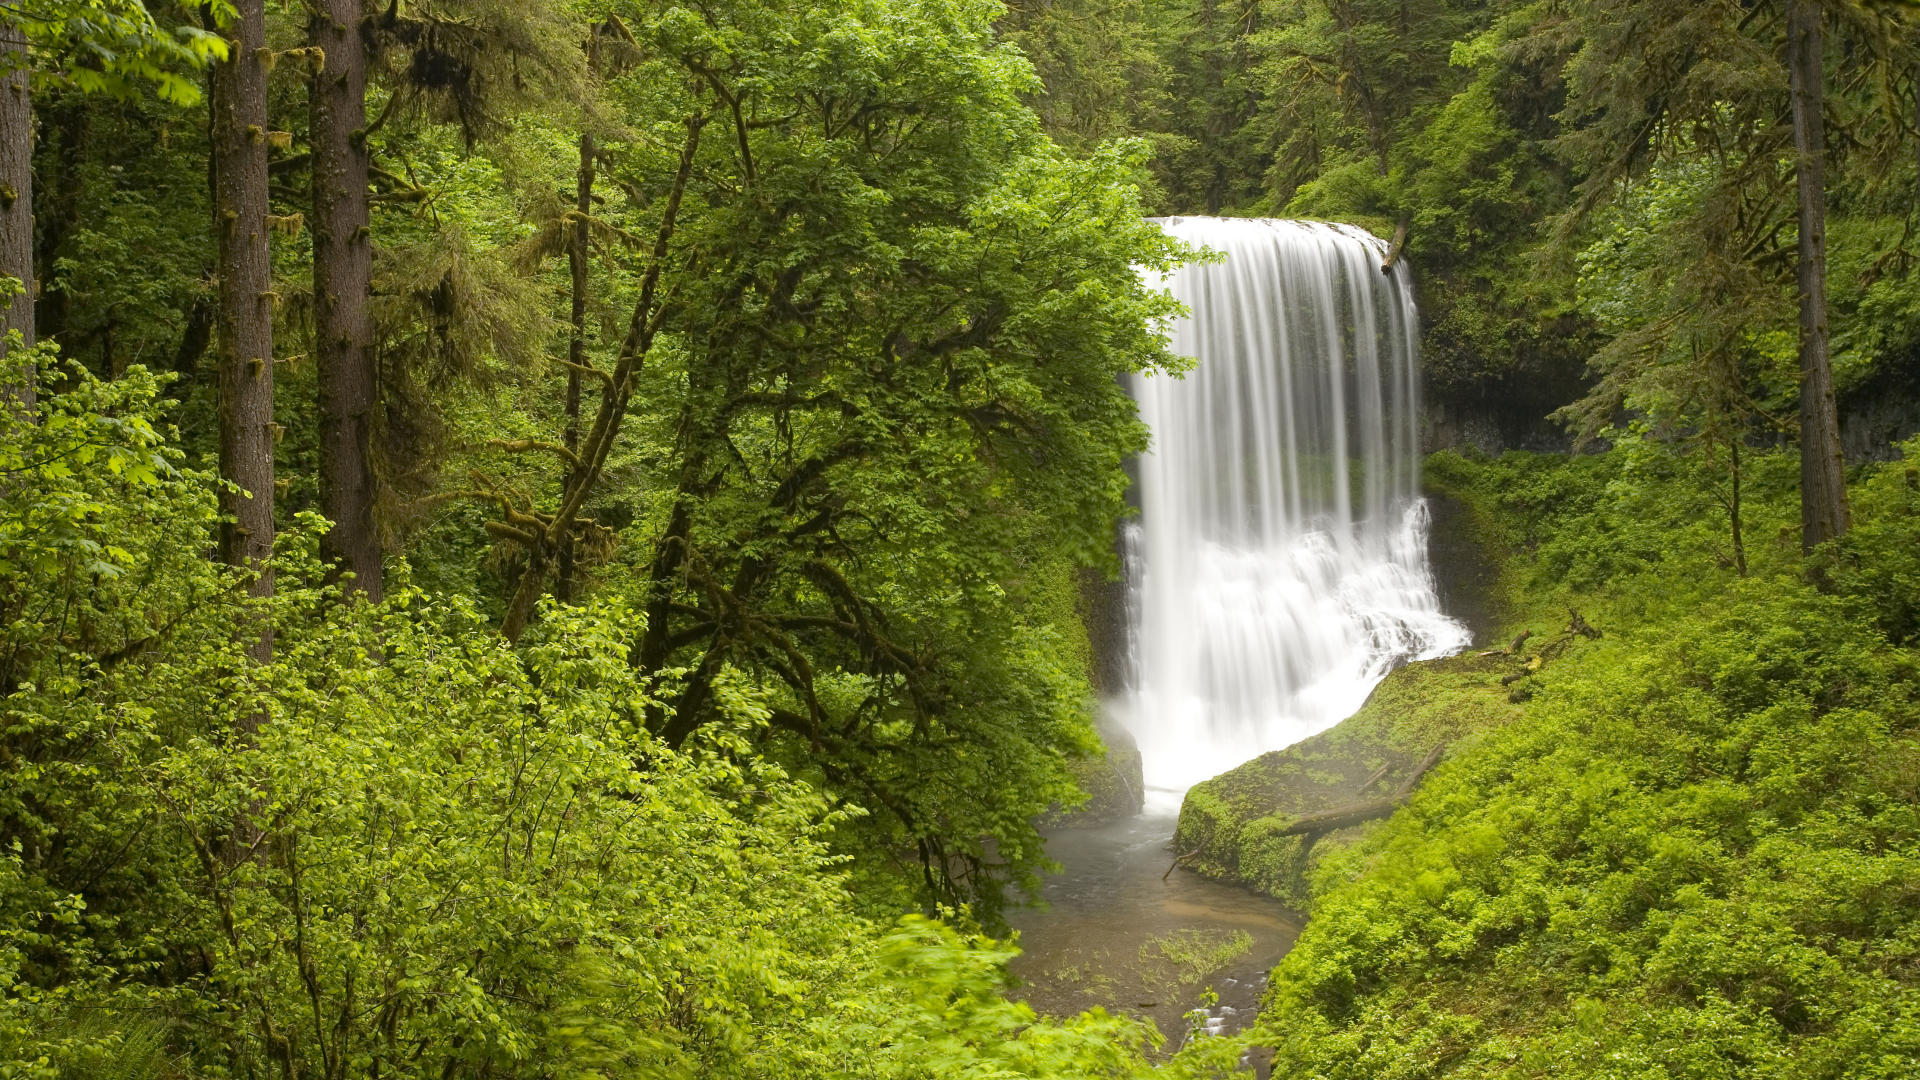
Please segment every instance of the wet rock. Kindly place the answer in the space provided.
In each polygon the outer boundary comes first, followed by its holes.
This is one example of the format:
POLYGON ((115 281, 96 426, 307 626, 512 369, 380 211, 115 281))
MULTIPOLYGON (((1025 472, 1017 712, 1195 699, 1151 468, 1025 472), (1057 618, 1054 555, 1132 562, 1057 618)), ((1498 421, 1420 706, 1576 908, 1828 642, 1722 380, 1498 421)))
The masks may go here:
POLYGON ((1131 734, 1116 722, 1104 717, 1098 723, 1098 731, 1105 748, 1105 756, 1074 762, 1072 769, 1081 787, 1090 797, 1078 810, 1051 813, 1045 824, 1050 827, 1078 827, 1100 825, 1139 813, 1144 803, 1144 788, 1141 754, 1131 734))
POLYGON ((1429 508, 1428 562, 1442 610, 1466 625, 1476 646, 1484 649, 1502 621, 1496 600, 1500 570, 1499 562, 1491 555, 1496 543, 1487 533, 1485 525, 1465 502, 1447 493, 1430 488, 1423 493, 1429 508))

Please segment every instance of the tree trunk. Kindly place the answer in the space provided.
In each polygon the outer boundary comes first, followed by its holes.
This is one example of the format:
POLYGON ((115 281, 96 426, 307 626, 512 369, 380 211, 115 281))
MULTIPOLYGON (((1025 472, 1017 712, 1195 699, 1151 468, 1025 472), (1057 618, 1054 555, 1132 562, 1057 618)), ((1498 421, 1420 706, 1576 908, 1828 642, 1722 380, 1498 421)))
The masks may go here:
MULTIPOLYGON (((566 388, 564 446, 577 455, 580 441, 580 404, 582 371, 588 363, 585 332, 589 282, 590 217, 595 176, 596 141, 589 132, 580 136, 575 208, 576 216, 570 231, 568 254, 571 282, 569 358, 570 365, 566 388)), ((576 573, 574 536, 570 528, 560 537, 555 594, 563 603, 573 600, 576 573)), ((578 479, 569 475, 568 487, 578 479)))
MULTIPOLYGON (((231 55, 212 69, 210 101, 215 230, 218 242, 218 301, 220 460, 222 476, 241 490, 223 494, 224 509, 234 519, 223 527, 222 557, 232 565, 258 568, 251 590, 255 596, 272 595, 271 555, 274 532, 274 453, 277 431, 273 415, 272 294, 267 232, 268 186, 264 0, 236 0, 237 16, 226 30, 231 55)), ((266 630, 252 650, 262 660, 272 657, 271 631, 266 630)))
POLYGON ((309 43, 324 53, 324 65, 310 88, 313 274, 319 421, 319 472, 321 509, 334 525, 325 538, 325 554, 354 576, 351 586, 377 602, 382 594, 381 548, 374 520, 375 483, 369 453, 377 384, 369 303, 372 267, 365 110, 366 60, 361 30, 361 0, 317 0, 309 24, 309 43))
POLYGON ((1736 571, 1741 578, 1747 576, 1748 568, 1744 547, 1742 519, 1742 475, 1740 449, 1740 434, 1736 432, 1730 445, 1730 497, 1728 501, 1732 545, 1736 571))
POLYGON ((1800 346, 1801 492, 1803 549, 1809 551, 1824 541, 1844 534, 1850 526, 1844 481, 1844 464, 1831 367, 1826 292, 1822 10, 1819 0, 1792 0, 1788 18, 1787 62, 1790 75, 1798 202, 1798 283, 1800 295, 1800 346))
MULTIPOLYGON (((0 3, 0 275, 18 279, 26 291, 10 298, 0 295, 0 358, 5 356, 8 331, 19 330, 28 346, 35 343, 31 150, 33 134, 26 38, 23 29, 7 20, 12 3, 0 3)), ((25 414, 33 413, 34 387, 30 371, 21 382, 0 381, 0 397, 25 414)))

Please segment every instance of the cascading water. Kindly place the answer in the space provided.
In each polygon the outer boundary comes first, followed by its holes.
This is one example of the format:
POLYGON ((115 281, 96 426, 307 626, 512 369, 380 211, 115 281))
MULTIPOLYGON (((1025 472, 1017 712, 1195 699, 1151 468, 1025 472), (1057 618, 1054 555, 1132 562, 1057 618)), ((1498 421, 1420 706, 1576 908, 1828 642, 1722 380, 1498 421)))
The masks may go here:
POLYGON ((1131 692, 1120 706, 1141 747, 1148 788, 1174 794, 1266 751, 1285 747, 1349 717, 1393 664, 1448 654, 1469 644, 1465 627, 1441 613, 1426 559, 1426 510, 1418 495, 1417 322, 1406 270, 1381 273, 1385 244, 1360 229, 1315 223, 1258 219, 1169 218, 1161 225, 1181 240, 1225 254, 1224 262, 1183 267, 1163 283, 1192 310, 1171 328, 1174 351, 1199 359, 1185 378, 1136 377, 1132 390, 1154 441, 1139 465, 1141 517, 1128 541, 1131 692))

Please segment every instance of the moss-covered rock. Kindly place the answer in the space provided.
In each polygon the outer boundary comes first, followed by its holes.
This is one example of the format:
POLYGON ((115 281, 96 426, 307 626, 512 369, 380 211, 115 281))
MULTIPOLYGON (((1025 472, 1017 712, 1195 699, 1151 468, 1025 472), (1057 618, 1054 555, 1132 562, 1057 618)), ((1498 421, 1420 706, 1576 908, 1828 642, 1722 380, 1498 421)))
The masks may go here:
POLYGON ((1308 848, 1299 837, 1279 834, 1301 816, 1395 793, 1436 745, 1450 744, 1503 724, 1520 713, 1499 679, 1516 668, 1512 658, 1468 655, 1407 664, 1388 675, 1354 716, 1321 734, 1283 750, 1271 752, 1190 789, 1181 810, 1175 843, 1185 866, 1212 877, 1244 884, 1305 912, 1312 906, 1308 878, 1324 853, 1347 844, 1376 823, 1369 822, 1322 835, 1308 848))
POLYGON ((1144 804, 1144 786, 1141 754, 1133 737, 1125 728, 1104 717, 1098 723, 1098 731, 1105 748, 1104 756, 1085 759, 1071 765, 1076 778, 1088 797, 1087 802, 1075 810, 1051 813, 1045 825, 1074 827, 1099 825, 1138 813, 1144 804))

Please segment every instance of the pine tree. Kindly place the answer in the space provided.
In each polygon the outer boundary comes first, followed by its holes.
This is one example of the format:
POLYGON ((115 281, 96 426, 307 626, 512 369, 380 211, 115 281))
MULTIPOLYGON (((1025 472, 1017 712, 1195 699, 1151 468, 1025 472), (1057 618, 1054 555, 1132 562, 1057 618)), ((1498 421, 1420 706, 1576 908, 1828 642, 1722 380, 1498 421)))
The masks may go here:
POLYGON ((316 365, 319 402, 319 473, 321 509, 334 524, 326 538, 326 553, 353 575, 353 587, 376 602, 382 595, 381 546, 374 519, 375 480, 369 454, 378 387, 369 304, 372 272, 365 99, 367 71, 360 0, 319 0, 309 19, 309 45, 322 53, 310 92, 313 273, 316 365))
MULTIPOLYGON (((214 226, 218 247, 220 465, 222 476, 238 489, 223 493, 224 510, 231 519, 224 524, 221 553, 229 564, 258 569, 251 589, 255 596, 272 595, 271 557, 274 533, 274 449, 278 433, 273 414, 273 295, 268 253, 267 64, 264 0, 238 0, 234 21, 225 28, 230 56, 213 69, 210 95, 214 226)), ((263 659, 271 657, 272 635, 264 630, 253 652, 263 659)))
MULTIPOLYGON (((5 355, 8 332, 19 330, 28 346, 34 344, 32 180, 31 164, 32 124, 27 45, 24 29, 3 13, 14 4, 0 5, 0 277, 16 278, 24 291, 10 298, 0 293, 0 357, 5 355)), ((35 395, 30 375, 17 386, 0 384, 0 396, 10 399, 17 408, 31 411, 35 395)))
POLYGON ((1840 437, 1830 353, 1827 304, 1823 14, 1819 0, 1792 0, 1788 16, 1786 53, 1791 85, 1798 224, 1797 279, 1799 292, 1800 450, 1802 545, 1807 550, 1845 533, 1850 525, 1844 478, 1844 456, 1840 437))

